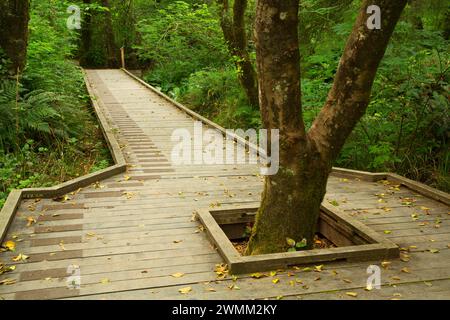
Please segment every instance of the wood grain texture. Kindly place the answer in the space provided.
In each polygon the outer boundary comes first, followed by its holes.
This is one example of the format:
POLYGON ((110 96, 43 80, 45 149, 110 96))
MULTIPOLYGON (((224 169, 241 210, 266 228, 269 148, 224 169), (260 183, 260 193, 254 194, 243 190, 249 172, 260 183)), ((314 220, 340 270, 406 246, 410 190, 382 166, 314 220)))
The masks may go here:
POLYGON ((215 266, 224 262, 219 254, 211 245, 206 233, 199 228, 200 223, 193 218, 193 212, 204 209, 210 210, 259 205, 263 182, 257 166, 213 165, 190 166, 171 163, 172 135, 173 129, 182 128, 192 131, 193 123, 199 119, 120 70, 86 70, 88 85, 95 93, 98 110, 108 125, 107 131, 114 136, 128 170, 100 180, 93 179, 78 192, 68 193, 69 199, 62 203, 47 199, 42 194, 30 193, 20 201, 12 201, 11 219, 5 219, 2 211, 0 222, 8 225, 5 240, 16 241, 16 252, 0 252, 0 262, 16 266, 15 271, 0 275, 0 281, 7 278, 18 280, 14 285, 0 285, 0 297, 7 299, 208 299, 262 299, 283 296, 287 299, 340 299, 348 291, 355 291, 361 299, 391 299, 394 293, 401 293, 401 298, 417 298, 417 289, 423 298, 450 298, 450 233, 449 204, 410 188, 412 184, 400 183, 395 179, 382 183, 383 175, 364 179, 352 172, 353 176, 338 173, 329 179, 324 205, 336 204, 341 214, 349 216, 401 247, 401 259, 391 259, 384 269, 380 259, 364 262, 353 261, 324 263, 322 272, 307 272, 302 269, 286 269, 274 276, 255 279, 245 273, 235 281, 229 276, 222 279, 214 272, 215 266), (371 264, 379 265, 382 271, 382 290, 364 291, 368 275, 366 269, 371 264), (77 290, 66 290, 67 268, 71 265, 80 266, 82 286, 77 290), (193 290, 187 295, 179 294, 178 289, 191 286, 193 290), (23 261, 11 261, 20 253, 30 257, 23 261), (29 217, 37 221, 27 227, 29 217), (171 275, 177 273, 185 274, 177 279, 171 275), (238 286, 240 290, 229 289, 232 285, 238 286), (153 158, 156 150, 161 156, 153 158), (156 169, 161 172, 142 171, 156 169))

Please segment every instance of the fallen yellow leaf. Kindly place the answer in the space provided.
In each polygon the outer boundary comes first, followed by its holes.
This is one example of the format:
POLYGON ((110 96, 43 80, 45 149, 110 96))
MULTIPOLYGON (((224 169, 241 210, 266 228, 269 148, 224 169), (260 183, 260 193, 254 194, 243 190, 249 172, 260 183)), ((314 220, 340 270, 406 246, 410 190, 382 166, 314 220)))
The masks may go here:
POLYGON ((3 247, 9 250, 10 251, 14 251, 16 246, 15 242, 10 240, 8 241, 6 241, 3 245, 3 247))
POLYGON ((184 287, 186 288, 182 288, 178 290, 181 294, 187 294, 192 291, 192 288, 190 287, 184 287))
POLYGON ((172 277, 176 278, 180 278, 184 276, 186 274, 182 273, 175 273, 171 275, 172 277))
POLYGON ((0 281, 0 285, 11 285, 15 283, 16 283, 17 280, 16 279, 12 279, 8 278, 0 281))
POLYGON ((29 227, 33 225, 32 224, 36 223, 36 220, 32 217, 31 216, 26 218, 27 222, 27 225, 25 226, 29 227))
POLYGON ((323 265, 318 265, 320 266, 315 266, 314 269, 314 271, 319 272, 321 272, 323 269, 323 265))
POLYGON ((266 274, 260 273, 255 273, 251 274, 251 277, 257 279, 259 279, 267 276, 266 274))
POLYGON ((405 267, 401 269, 401 272, 406 273, 410 273, 410 270, 406 267, 405 267))
POLYGON ((346 295, 353 297, 357 297, 358 294, 354 292, 346 292, 346 295))

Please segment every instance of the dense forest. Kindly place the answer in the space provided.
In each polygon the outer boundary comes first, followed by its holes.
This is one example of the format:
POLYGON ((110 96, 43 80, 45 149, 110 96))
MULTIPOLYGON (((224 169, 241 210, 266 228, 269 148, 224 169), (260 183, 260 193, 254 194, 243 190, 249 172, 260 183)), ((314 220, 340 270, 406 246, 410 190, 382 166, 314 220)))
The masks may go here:
MULTIPOLYGON (((126 67, 131 70, 141 70, 143 79, 197 112, 227 128, 257 128, 262 126, 258 97, 255 35, 256 1, 225 0, 209 1, 90 0, 76 1, 53 0, 3 1, 0 5, 0 25, 2 34, 0 41, 0 208, 11 189, 50 185, 104 168, 111 162, 89 102, 80 66, 87 68, 120 68, 120 48, 124 48, 126 67), (7 37, 12 35, 23 40, 12 45, 7 37), (79 12, 80 28, 75 24, 79 12)), ((450 155, 449 70, 450 4, 444 0, 410 0, 396 26, 374 81, 370 103, 366 113, 348 138, 334 165, 342 167, 378 172, 392 171, 448 192, 450 188, 450 155)), ((354 24, 361 1, 343 0, 305 0, 300 2, 298 33, 300 55, 303 119, 307 128, 311 126, 325 102, 332 86, 342 52, 354 24)))

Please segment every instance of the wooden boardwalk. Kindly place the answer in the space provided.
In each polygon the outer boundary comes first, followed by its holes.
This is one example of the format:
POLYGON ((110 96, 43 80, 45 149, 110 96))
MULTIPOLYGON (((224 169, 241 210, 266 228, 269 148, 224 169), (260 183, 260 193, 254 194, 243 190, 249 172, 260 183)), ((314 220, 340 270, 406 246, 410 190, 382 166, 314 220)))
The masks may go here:
POLYGON ((370 182, 330 177, 326 199, 399 245, 402 249, 401 259, 388 261, 326 263, 320 272, 301 269, 283 270, 274 275, 256 279, 249 275, 221 278, 215 271, 215 266, 223 261, 192 216, 196 209, 217 206, 258 205, 263 184, 255 165, 206 165, 178 166, 172 163, 170 153, 175 143, 171 141, 171 134, 175 128, 185 128, 192 131, 194 120, 162 98, 119 70, 88 70, 87 74, 104 114, 116 130, 116 134, 130 168, 126 174, 115 176, 73 193, 59 202, 50 199, 36 200, 23 200, 9 229, 6 240, 13 240, 16 244, 16 251, 0 253, 0 262, 17 267, 13 271, 0 275, 0 281, 11 279, 12 284, 0 286, 0 299, 274 299, 278 298, 289 299, 450 299, 450 208, 446 205, 419 195, 404 187, 397 187, 392 183, 370 182), (382 289, 366 291, 367 267, 371 264, 380 265, 382 289), (72 265, 79 266, 82 286, 73 290, 67 287, 68 268, 72 265), (29 259, 11 261, 20 254, 26 255, 29 259), (186 295, 178 291, 188 286, 191 290, 186 295), (28 217, 33 217, 37 223, 28 223, 28 217))

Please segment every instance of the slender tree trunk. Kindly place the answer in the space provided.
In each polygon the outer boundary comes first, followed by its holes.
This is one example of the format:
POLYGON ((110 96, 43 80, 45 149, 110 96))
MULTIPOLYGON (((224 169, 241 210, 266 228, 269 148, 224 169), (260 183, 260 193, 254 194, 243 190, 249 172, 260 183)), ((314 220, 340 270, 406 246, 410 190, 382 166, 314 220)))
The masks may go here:
POLYGON ((114 31, 112 21, 111 7, 109 1, 110 0, 102 0, 102 6, 109 9, 105 14, 105 36, 106 44, 107 62, 107 66, 111 68, 117 68, 119 65, 119 50, 116 45, 114 31))
POLYGON ((287 251, 286 237, 299 241, 306 239, 308 249, 312 246, 320 210, 320 205, 325 195, 327 180, 334 161, 337 157, 346 139, 365 112, 368 104, 374 77, 393 31, 407 0, 365 0, 343 53, 333 85, 324 107, 314 122, 311 129, 306 134, 301 113, 299 53, 297 29, 298 0, 258 0, 255 31, 257 44, 257 62, 260 91, 260 105, 263 124, 266 129, 280 129, 280 169, 277 175, 266 177, 262 201, 246 254, 260 254, 287 251), (370 16, 366 12, 369 5, 378 5, 382 12, 382 30, 370 30, 366 23, 370 16))
POLYGON ((29 11, 30 5, 29 0, 3 0, 0 4, 0 46, 12 62, 11 69, 14 74, 23 70, 26 64, 26 60, 28 39, 28 33, 29 11))
MULTIPOLYGON (((89 12, 85 12, 83 22, 81 33, 81 44, 80 65, 85 67, 90 65, 91 63, 89 60, 89 53, 91 48, 92 38, 92 13, 89 9, 89 12)), ((87 6, 91 4, 91 0, 83 0, 83 3, 87 6)))
POLYGON ((450 38, 450 4, 449 4, 446 11, 443 21, 442 26, 443 32, 443 36, 445 40, 449 40, 450 38))
POLYGON ((248 44, 245 27, 245 13, 247 6, 247 0, 234 0, 232 17, 230 12, 230 8, 228 0, 217 0, 222 9, 220 13, 221 19, 221 27, 230 52, 230 53, 237 58, 235 63, 238 70, 238 79, 245 92, 249 102, 252 106, 257 107, 259 104, 258 89, 256 73, 252 64, 248 50, 248 44))

